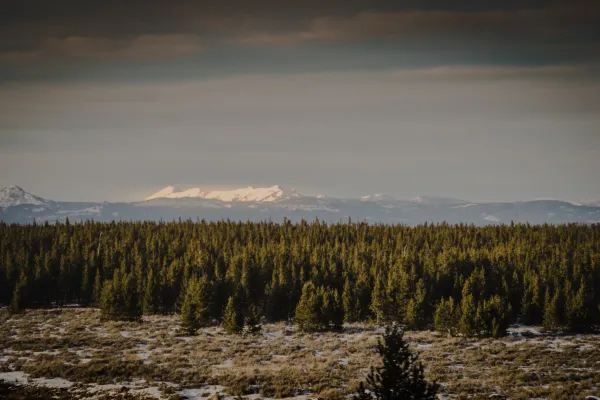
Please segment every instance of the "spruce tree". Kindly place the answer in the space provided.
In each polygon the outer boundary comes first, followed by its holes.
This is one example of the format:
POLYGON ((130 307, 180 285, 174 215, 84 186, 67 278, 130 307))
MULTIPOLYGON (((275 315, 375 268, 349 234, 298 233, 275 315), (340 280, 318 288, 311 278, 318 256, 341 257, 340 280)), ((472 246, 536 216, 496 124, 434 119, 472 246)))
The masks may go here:
POLYGON ((484 301, 482 308, 482 316, 484 327, 483 331, 485 335, 494 337, 495 339, 506 335, 506 331, 509 325, 511 310, 510 304, 499 296, 496 295, 484 301))
POLYGON ((460 309, 455 303, 453 298, 449 297, 440 301, 437 306, 434 315, 434 325, 436 330, 453 336, 457 334, 460 318, 460 309))
POLYGON ((159 304, 160 300, 158 283, 153 268, 149 268, 149 270, 144 289, 143 300, 143 314, 153 314, 159 311, 159 304))
POLYGON ((353 285, 348 278, 346 278, 344 284, 342 295, 342 302, 344 314, 344 318, 346 322, 354 322, 359 320, 360 316, 358 315, 358 311, 356 295, 353 289, 353 285))
POLYGON ((244 321, 244 333, 253 335, 261 332, 262 326, 260 320, 260 316, 257 308, 255 305, 251 305, 248 309, 245 316, 244 321))
POLYGON ((555 290, 552 295, 548 289, 545 296, 544 314, 543 317, 543 325, 545 329, 550 330, 559 328, 562 324, 561 299, 559 290, 555 290))
POLYGON ((377 351, 382 359, 382 365, 378 367, 372 367, 365 382, 361 382, 356 399, 361 400, 435 400, 436 396, 438 385, 427 381, 424 375, 424 369, 416 354, 411 351, 408 344, 403 338, 404 332, 396 324, 386 327, 383 339, 378 342, 377 351))
POLYGON ((142 307, 140 295, 138 289, 138 285, 136 281, 135 276, 131 271, 125 276, 120 289, 122 292, 121 297, 124 301, 122 314, 120 315, 121 319, 132 320, 139 320, 142 315, 142 307))
POLYGON ((232 334, 240 333, 243 328, 243 324, 244 320, 234 296, 230 296, 228 299, 227 304, 224 311, 223 318, 223 327, 227 333, 232 334))
POLYGON ((26 305, 27 276, 22 275, 21 276, 13 291, 10 303, 9 310, 12 313, 18 313, 22 312, 26 305))
POLYGON ((411 328, 416 329, 420 329, 424 327, 427 322, 425 312, 426 314, 426 292, 423 280, 418 280, 416 292, 414 295, 409 301, 406 308, 405 316, 406 324, 411 328))
POLYGON ((114 280, 110 280, 105 282, 102 286, 99 303, 101 310, 101 314, 102 318, 107 319, 116 319, 119 313, 118 308, 118 302, 121 300, 117 298, 119 292, 115 289, 113 284, 114 280))
POLYGON ((371 297, 371 303, 370 307, 371 311, 375 317, 377 324, 385 320, 387 316, 386 311, 388 303, 387 295, 383 279, 380 274, 377 278, 374 285, 371 297))
POLYGON ((590 300, 592 297, 593 290, 589 289, 584 279, 582 277, 581 279, 578 290, 573 294, 567 296, 568 299, 567 304, 567 324, 570 331, 577 332, 584 332, 593 328, 589 322, 592 318, 590 316, 592 307, 590 300))
POLYGON ((135 279, 132 273, 123 273, 120 268, 114 271, 113 279, 108 281, 103 284, 100 299, 100 305, 103 319, 124 320, 140 320, 142 313, 140 300, 135 279))
POLYGON ((96 271, 92 293, 92 300, 95 305, 99 306, 101 301, 102 285, 101 271, 98 268, 96 271))
POLYGON ((209 321, 208 306, 208 283, 204 277, 200 279, 193 277, 188 280, 188 281, 180 311, 181 322, 184 329, 189 335, 194 335, 200 327, 208 325, 209 321))
POLYGON ((340 330, 342 327, 344 319, 344 309, 337 290, 333 289, 323 289, 322 295, 323 297, 321 315, 322 313, 322 326, 336 330, 340 330))
POLYGON ((295 312, 295 322, 297 323, 300 330, 309 332, 312 331, 317 331, 323 329, 321 314, 322 302, 317 289, 311 281, 307 281, 302 288, 302 293, 295 312))

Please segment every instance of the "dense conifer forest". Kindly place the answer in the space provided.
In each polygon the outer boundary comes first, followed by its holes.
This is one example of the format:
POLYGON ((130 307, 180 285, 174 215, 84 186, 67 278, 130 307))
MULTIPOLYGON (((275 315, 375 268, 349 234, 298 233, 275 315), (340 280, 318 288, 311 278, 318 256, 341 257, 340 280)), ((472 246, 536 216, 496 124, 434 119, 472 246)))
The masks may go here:
POLYGON ((325 224, 320 222, 286 223, 195 222, 93 223, 69 224, 0 225, 0 301, 16 313, 27 307, 43 307, 76 303, 85 306, 100 306, 105 318, 138 319, 144 314, 180 312, 185 327, 192 333, 200 326, 224 322, 228 332, 240 332, 249 318, 254 326, 259 316, 271 321, 292 320, 303 330, 340 329, 344 321, 398 322, 412 329, 434 328, 446 333, 501 337, 510 323, 543 324, 546 328, 576 331, 594 330, 600 323, 600 225, 514 225, 483 227, 460 225, 425 225, 413 227, 356 223, 325 224))

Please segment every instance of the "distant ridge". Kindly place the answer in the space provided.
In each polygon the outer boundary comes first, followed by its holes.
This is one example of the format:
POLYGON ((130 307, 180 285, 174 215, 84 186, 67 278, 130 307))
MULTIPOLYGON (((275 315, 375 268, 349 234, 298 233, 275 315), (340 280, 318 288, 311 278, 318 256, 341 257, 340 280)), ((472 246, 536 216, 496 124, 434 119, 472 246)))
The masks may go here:
POLYGON ((414 225, 426 223, 438 223, 486 225, 495 225, 515 223, 548 224, 578 223, 587 224, 600 223, 600 206, 554 200, 541 200, 506 202, 470 202, 458 199, 439 197, 420 197, 405 199, 379 194, 353 199, 303 195, 292 189, 286 189, 278 185, 264 187, 252 186, 227 190, 203 190, 196 188, 179 190, 172 186, 168 186, 138 202, 69 202, 48 200, 27 192, 19 186, 0 187, 0 221, 11 223, 27 223, 49 221, 89 221, 168 221, 182 219, 200 220, 269 221, 312 221, 316 219, 332 223, 351 221, 375 223, 414 225))

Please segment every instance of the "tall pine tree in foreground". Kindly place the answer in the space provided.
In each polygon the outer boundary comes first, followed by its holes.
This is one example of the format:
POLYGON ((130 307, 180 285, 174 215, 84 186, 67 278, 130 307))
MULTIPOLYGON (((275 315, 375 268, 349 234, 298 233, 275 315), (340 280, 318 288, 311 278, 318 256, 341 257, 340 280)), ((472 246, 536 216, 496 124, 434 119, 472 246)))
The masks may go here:
POLYGON ((387 327, 382 339, 378 342, 377 351, 382 359, 382 367, 372 367, 365 384, 363 381, 360 385, 356 400, 435 400, 438 386, 425 380, 423 367, 416 354, 410 351, 408 344, 403 338, 404 332, 395 324, 387 327))

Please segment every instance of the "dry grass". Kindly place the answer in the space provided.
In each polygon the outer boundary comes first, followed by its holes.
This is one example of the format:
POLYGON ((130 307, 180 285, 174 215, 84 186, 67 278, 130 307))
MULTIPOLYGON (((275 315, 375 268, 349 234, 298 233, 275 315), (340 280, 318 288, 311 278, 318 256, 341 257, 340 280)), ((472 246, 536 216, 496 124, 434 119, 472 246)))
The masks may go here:
MULTIPOLYGON (((370 366, 378 361, 372 349, 382 329, 366 325, 349 325, 343 333, 302 334, 283 324, 268 324, 260 335, 247 337, 226 335, 220 327, 205 328, 193 337, 183 335, 176 316, 145 316, 143 322, 100 322, 98 311, 93 309, 55 309, 30 311, 10 318, 5 311, 0 311, 0 371, 23 371, 33 377, 64 378, 74 383, 72 387, 53 390, 58 397, 117 396, 124 398, 179 398, 191 392, 203 397, 219 391, 230 396, 267 397, 319 397, 325 399, 342 399, 353 391, 370 366), (182 392, 184 388, 196 388, 196 391, 182 392)), ((562 399, 579 398, 600 393, 600 337, 592 335, 557 336, 545 335, 507 337, 500 340, 486 339, 447 338, 432 332, 408 332, 406 336, 420 354, 430 378, 442 384, 443 398, 509 398, 516 399, 539 398, 562 399)))

